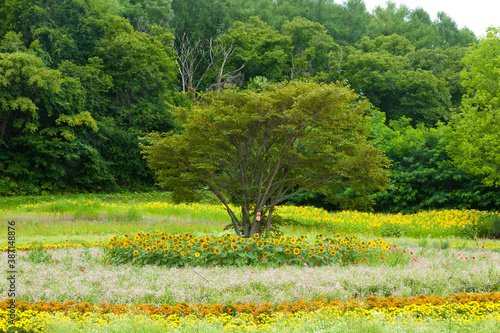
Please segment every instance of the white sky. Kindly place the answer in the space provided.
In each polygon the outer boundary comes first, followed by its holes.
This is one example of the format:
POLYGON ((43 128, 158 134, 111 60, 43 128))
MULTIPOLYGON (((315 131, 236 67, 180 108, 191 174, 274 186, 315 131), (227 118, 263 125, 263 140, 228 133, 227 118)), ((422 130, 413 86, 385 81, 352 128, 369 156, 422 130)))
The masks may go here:
MULTIPOLYGON (((432 21, 436 20, 438 12, 443 11, 456 22, 459 29, 466 27, 475 33, 477 38, 486 35, 486 29, 491 26, 500 27, 500 0, 391 0, 399 6, 400 4, 404 4, 410 9, 414 9, 421 6, 430 16, 432 21)), ((386 9, 387 0, 364 0, 368 12, 372 12, 379 5, 386 9)))

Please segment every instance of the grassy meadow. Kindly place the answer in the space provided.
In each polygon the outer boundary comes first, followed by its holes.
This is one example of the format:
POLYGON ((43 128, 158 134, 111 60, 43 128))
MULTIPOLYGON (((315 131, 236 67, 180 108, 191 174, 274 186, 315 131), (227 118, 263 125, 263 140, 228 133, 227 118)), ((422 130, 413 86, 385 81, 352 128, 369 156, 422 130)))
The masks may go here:
POLYGON ((312 207, 281 206, 276 212, 288 220, 272 238, 242 239, 224 228, 230 221, 222 206, 212 201, 193 204, 174 204, 167 193, 131 193, 111 195, 79 195, 3 198, 0 204, 0 221, 5 228, 0 240, 3 267, 8 268, 8 221, 15 221, 17 322, 15 327, 8 324, 8 280, 3 278, 0 287, 0 332, 249 332, 491 332, 500 330, 500 241, 486 237, 487 221, 498 213, 451 210, 421 212, 417 214, 372 214, 348 211, 332 213, 312 207))

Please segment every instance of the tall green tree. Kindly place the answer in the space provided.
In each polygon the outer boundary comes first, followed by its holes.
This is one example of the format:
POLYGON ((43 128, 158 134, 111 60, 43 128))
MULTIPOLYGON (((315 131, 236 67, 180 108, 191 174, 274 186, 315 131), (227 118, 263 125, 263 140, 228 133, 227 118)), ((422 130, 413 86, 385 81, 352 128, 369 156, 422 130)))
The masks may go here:
POLYGON ((120 34, 100 41, 98 46, 97 53, 103 60, 105 74, 112 76, 113 86, 109 91, 109 97, 112 101, 112 107, 115 112, 114 116, 124 124, 146 130, 168 130, 172 129, 173 120, 166 101, 172 101, 172 93, 177 82, 177 65, 174 59, 174 52, 171 47, 172 38, 171 34, 161 28, 157 28, 154 35, 137 32, 120 34))
POLYGON ((242 67, 242 72, 246 80, 258 76, 263 76, 272 81, 280 81, 284 79, 288 69, 288 62, 291 51, 291 41, 290 37, 282 35, 268 24, 264 22, 257 17, 251 17, 247 23, 235 22, 234 26, 218 41, 233 48, 234 52, 227 61, 227 65, 231 71, 242 67))
POLYGON ((371 132, 377 147, 384 151, 385 155, 392 161, 390 168, 390 187, 387 191, 374 193, 372 198, 375 202, 374 209, 379 212, 395 212, 412 213, 427 209, 466 209, 497 210, 500 206, 500 189, 488 187, 481 183, 481 178, 459 169, 453 164, 447 151, 450 140, 445 126, 429 128, 421 124, 416 127, 411 126, 409 118, 402 118, 387 125, 384 114, 378 111, 372 113, 370 117, 371 132))
POLYGON ((450 96, 445 80, 436 77, 431 71, 412 68, 409 56, 413 48, 406 38, 396 35, 380 36, 374 39, 366 38, 356 45, 357 49, 350 52, 343 63, 342 68, 344 76, 357 92, 367 97, 374 106, 386 113, 388 120, 396 120, 403 116, 411 118, 414 124, 421 123, 433 125, 440 120, 445 120, 449 118, 450 96))
POLYGON ((290 78, 293 79, 305 77, 312 77, 316 75, 320 72, 325 73, 321 76, 333 76, 334 79, 340 62, 341 52, 340 47, 334 42, 332 37, 326 34, 325 28, 321 24, 310 21, 304 18, 298 17, 289 22, 287 21, 282 27, 283 34, 290 37, 293 48, 291 55, 291 71, 290 78))
POLYGON ((466 67, 462 73, 462 83, 467 91, 462 100, 462 107, 450 123, 453 138, 451 142, 449 152, 458 167, 473 174, 482 176, 486 185, 500 186, 500 118, 499 114, 500 106, 500 58, 500 28, 489 28, 486 37, 480 40, 477 46, 473 47, 471 53, 465 57, 466 67))
POLYGON ((345 86, 297 82, 270 85, 260 93, 253 91, 226 90, 204 95, 204 101, 190 109, 180 110, 179 114, 184 126, 182 133, 152 134, 147 137, 148 144, 142 147, 149 166, 155 170, 161 186, 171 189, 185 197, 197 189, 204 189, 213 193, 224 205, 231 218, 235 232, 246 237, 258 233, 265 224, 268 233, 274 207, 297 194, 310 189, 322 189, 346 186, 380 189, 386 185, 386 159, 367 139, 367 129, 363 116, 369 104, 357 101, 358 96, 345 86), (266 222, 257 220, 258 213, 268 218, 266 222), (231 207, 231 202, 239 206, 240 214, 231 207))

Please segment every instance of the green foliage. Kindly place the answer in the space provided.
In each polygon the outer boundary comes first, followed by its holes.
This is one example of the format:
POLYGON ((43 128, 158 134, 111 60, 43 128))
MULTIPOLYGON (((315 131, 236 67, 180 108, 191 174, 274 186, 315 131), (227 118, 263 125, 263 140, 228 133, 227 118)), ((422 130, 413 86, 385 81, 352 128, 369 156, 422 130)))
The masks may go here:
POLYGON ((447 149, 449 142, 447 130, 444 126, 436 128, 427 128, 421 125, 416 128, 410 126, 408 118, 397 121, 392 121, 389 126, 385 126, 385 116, 379 112, 374 112, 371 121, 374 138, 379 148, 383 150, 387 157, 393 161, 390 170, 391 188, 386 192, 379 192, 373 195, 376 211, 393 212, 414 212, 425 209, 455 208, 489 210, 499 209, 500 205, 498 189, 481 185, 481 179, 456 168, 451 162, 447 149))
POLYGON ((46 249, 41 246, 37 245, 39 246, 33 246, 31 249, 24 253, 24 260, 33 263, 38 264, 42 263, 49 264, 53 262, 51 253, 52 252, 50 249, 46 249))
POLYGON ((385 223, 387 224, 383 224, 379 229, 379 232, 382 237, 401 237, 405 235, 404 225, 403 227, 402 225, 395 223, 385 223))
MULTIPOLYGON (((157 231, 153 234, 147 233, 138 233, 133 237, 126 234, 118 239, 115 235, 105 247, 104 253, 112 264, 131 264, 141 266, 148 265, 157 265, 169 267, 200 266, 205 267, 220 266, 244 266, 248 265, 276 267, 282 265, 313 266, 323 266, 342 263, 347 264, 360 260, 360 255, 369 255, 376 252, 355 236, 342 238, 338 235, 335 239, 326 238, 322 235, 318 234, 315 241, 307 241, 295 238, 280 237, 260 238, 257 234, 247 239, 233 236, 229 233, 223 236, 213 238, 206 236, 198 238, 188 234, 173 235, 157 231)), ((387 248, 383 248, 384 253, 387 248)))
POLYGON ((248 78, 262 75, 266 76, 269 80, 274 82, 284 80, 291 47, 290 38, 281 34, 270 26, 257 17, 252 17, 245 23, 239 22, 235 22, 233 27, 225 34, 221 37, 226 44, 234 46, 234 54, 229 59, 228 63, 230 70, 234 70, 243 66, 242 73, 248 78))
POLYGON ((321 24, 313 22, 303 18, 297 17, 290 21, 285 22, 282 27, 282 33, 286 36, 290 37, 293 49, 291 53, 291 71, 290 78, 293 79, 316 76, 320 71, 331 74, 326 78, 331 82, 339 78, 336 74, 340 60, 340 47, 334 42, 332 37, 326 34, 325 29, 321 24))
POLYGON ((466 90, 462 103, 462 109, 455 115, 450 123, 450 132, 451 138, 448 150, 458 168, 482 177, 485 184, 489 186, 500 186, 500 131, 498 111, 500 107, 500 74, 498 70, 500 66, 500 60, 497 55, 500 51, 500 29, 490 28, 487 34, 465 59, 466 67, 462 73, 462 84, 466 90))
POLYGON ((450 102, 451 97, 445 81, 436 77, 431 71, 412 68, 409 57, 412 47, 406 39, 396 35, 379 37, 373 40, 365 38, 356 46, 357 50, 351 50, 342 66, 344 77, 348 79, 353 88, 367 97, 374 106, 386 113, 388 119, 395 120, 403 116, 411 118, 414 124, 421 123, 433 125, 439 120, 444 120, 448 118, 450 102))
POLYGON ((367 130, 363 116, 368 105, 364 102, 355 100, 359 97, 346 87, 340 85, 291 82, 292 83, 270 85, 268 90, 259 93, 250 90, 240 91, 233 89, 203 95, 204 101, 190 109, 179 109, 178 115, 183 124, 183 133, 171 133, 164 135, 153 133, 146 137, 147 144, 143 148, 148 165, 155 170, 161 186, 187 196, 191 195, 195 189, 205 189, 214 193, 225 206, 232 220, 236 234, 248 236, 260 230, 260 224, 255 222, 255 214, 260 211, 263 217, 272 212, 274 206, 297 194, 310 189, 332 189, 346 187, 363 188, 369 191, 383 188, 386 183, 384 167, 387 163, 385 158, 367 139, 367 130), (227 204, 235 203, 241 207, 241 221, 227 204))
POLYGON ((489 232, 488 237, 493 238, 499 239, 500 237, 500 217, 498 216, 492 216, 491 227, 490 234, 489 232))

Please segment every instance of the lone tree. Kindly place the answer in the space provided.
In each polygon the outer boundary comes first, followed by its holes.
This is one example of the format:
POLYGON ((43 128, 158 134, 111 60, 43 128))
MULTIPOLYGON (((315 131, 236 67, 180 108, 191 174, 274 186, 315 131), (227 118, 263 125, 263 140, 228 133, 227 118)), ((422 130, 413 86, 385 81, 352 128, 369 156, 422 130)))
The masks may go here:
POLYGON ((278 204, 304 191, 351 187, 367 192, 383 189, 387 183, 387 159, 367 138, 367 128, 363 115, 370 104, 359 100, 359 96, 347 87, 341 85, 293 82, 270 85, 262 92, 232 89, 204 94, 202 101, 190 109, 179 109, 177 115, 184 127, 181 133, 150 134, 145 138, 147 143, 142 149, 149 166, 155 170, 161 186, 171 189, 174 193, 185 197, 200 189, 211 191, 225 206, 237 235, 247 237, 260 232, 266 221, 266 234, 270 229, 273 210, 278 204), (234 211, 231 204, 242 207, 240 214, 234 211), (267 221, 259 220, 258 215, 267 216, 267 221))

